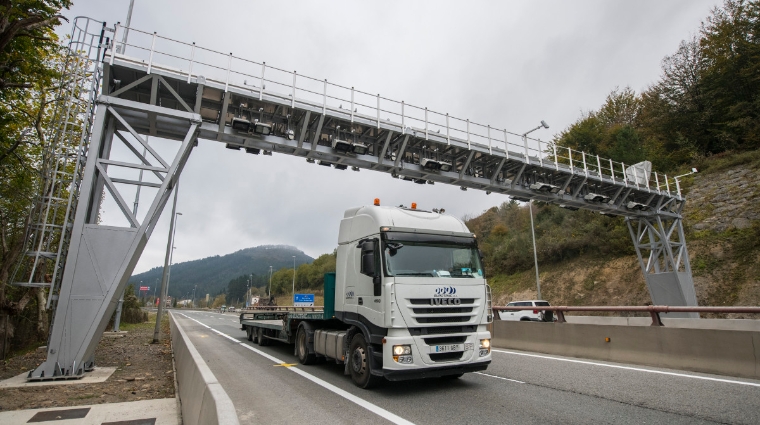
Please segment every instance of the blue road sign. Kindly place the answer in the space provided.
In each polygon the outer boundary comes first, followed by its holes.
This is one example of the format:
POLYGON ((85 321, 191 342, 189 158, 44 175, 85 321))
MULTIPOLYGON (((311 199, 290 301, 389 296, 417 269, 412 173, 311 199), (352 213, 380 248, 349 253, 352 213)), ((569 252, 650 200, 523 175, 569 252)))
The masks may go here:
POLYGON ((294 306, 310 307, 314 305, 314 294, 294 294, 294 306))

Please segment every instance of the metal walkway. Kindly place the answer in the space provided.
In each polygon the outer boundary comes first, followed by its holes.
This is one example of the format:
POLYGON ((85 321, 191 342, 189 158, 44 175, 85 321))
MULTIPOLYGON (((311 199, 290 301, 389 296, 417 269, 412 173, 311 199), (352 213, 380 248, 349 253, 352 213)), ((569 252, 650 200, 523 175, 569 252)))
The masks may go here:
MULTIPOLYGON (((30 379, 57 379, 81 376, 128 280, 198 137, 218 141, 228 148, 252 154, 285 154, 304 158, 308 162, 349 173, 363 169, 378 171, 417 184, 446 184, 508 195, 516 199, 544 201, 572 209, 588 209, 611 215, 625 216, 654 302, 669 305, 697 305, 680 217, 684 202, 677 180, 642 167, 624 164, 452 116, 245 59, 130 28, 130 44, 118 43, 125 28, 117 25, 95 41, 102 68, 102 82, 98 96, 88 155, 49 346, 48 360, 30 375, 30 379), (149 187, 158 191, 142 220, 121 194, 125 187, 149 187), (98 225, 98 214, 105 189, 112 196, 128 223, 124 228, 98 225), (147 142, 147 135, 180 142, 174 158, 164 158, 147 142), (133 161, 111 159, 110 152, 115 143, 123 144, 135 156, 133 161), (122 177, 124 169, 143 171, 152 177, 136 180, 122 177)), ((73 40, 101 33, 81 18, 75 20, 73 40)))

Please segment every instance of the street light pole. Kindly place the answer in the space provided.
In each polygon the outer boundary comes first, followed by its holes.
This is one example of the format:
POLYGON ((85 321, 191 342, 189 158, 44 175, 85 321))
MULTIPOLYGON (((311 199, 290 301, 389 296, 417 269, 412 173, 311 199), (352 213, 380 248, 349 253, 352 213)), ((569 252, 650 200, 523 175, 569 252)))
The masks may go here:
POLYGON ((175 222, 177 218, 181 213, 176 212, 177 197, 179 186, 179 181, 177 181, 174 188, 174 196, 171 219, 170 221, 169 238, 168 237, 162 280, 162 285, 155 326, 154 330, 153 343, 158 343, 161 339, 160 325, 167 294, 168 294, 168 278, 170 266, 170 263, 173 251, 173 245, 176 228, 175 226, 175 222))
POLYGON ((131 26, 131 20, 134 4, 134 0, 130 0, 130 3, 128 11, 127 18, 125 26, 126 27, 122 38, 122 44, 120 53, 123 55, 126 49, 126 45, 130 24, 131 26))
MULTIPOLYGON (((536 279, 537 295, 537 299, 542 299, 539 275, 539 271, 537 259, 537 253, 534 221, 533 217, 532 200, 531 198, 529 201, 529 209, 531 228, 533 249, 535 270, 536 279)), ((527 152, 527 135, 536 130, 543 128, 549 129, 548 123, 542 120, 540 125, 533 129, 527 132, 522 135, 523 142, 526 148, 526 162, 528 161, 527 152)))
POLYGON ((295 305, 295 291, 294 287, 295 283, 295 275, 296 271, 295 266, 295 256, 293 256, 293 284, 292 286, 293 302, 295 305))
POLYGON ((269 283, 267 295, 268 295, 268 298, 271 298, 271 285, 272 271, 272 267, 271 265, 269 266, 270 270, 269 283))

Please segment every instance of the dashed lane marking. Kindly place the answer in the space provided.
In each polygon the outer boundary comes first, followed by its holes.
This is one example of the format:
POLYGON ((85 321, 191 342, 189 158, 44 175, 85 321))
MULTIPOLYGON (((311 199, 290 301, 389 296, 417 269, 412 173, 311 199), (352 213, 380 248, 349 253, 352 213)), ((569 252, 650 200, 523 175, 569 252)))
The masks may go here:
POLYGON ((750 386, 756 387, 760 387, 760 383, 749 382, 726 379, 715 378, 703 376, 663 371, 626 366, 593 362, 581 360, 562 358, 540 355, 502 350, 492 349, 492 352, 531 357, 575 363, 596 366, 650 373, 687 378, 704 380, 716 382, 750 386))
MULTIPOLYGON (((414 425, 413 423, 357 396, 335 386, 296 367, 292 366, 283 368, 293 372, 354 403, 380 416, 393 423, 401 425, 414 425)), ((278 365, 283 365, 287 363, 230 336, 208 326, 182 313, 179 313, 183 316, 188 319, 196 322, 210 329, 219 335, 239 344, 243 347, 260 355, 272 361, 278 365)))
POLYGON ((480 375, 489 377, 508 381, 523 384, 525 384, 525 382, 517 380, 507 378, 493 375, 480 372, 472 372, 479 375, 480 375))

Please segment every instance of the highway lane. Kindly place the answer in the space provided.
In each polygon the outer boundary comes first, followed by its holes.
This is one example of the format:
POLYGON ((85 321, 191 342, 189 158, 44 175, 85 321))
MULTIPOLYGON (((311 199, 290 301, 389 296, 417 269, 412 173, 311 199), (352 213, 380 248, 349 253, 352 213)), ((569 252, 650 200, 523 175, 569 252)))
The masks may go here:
POLYGON ((468 374, 456 381, 440 379, 386 383, 379 388, 367 391, 356 388, 343 372, 343 366, 329 363, 311 366, 281 366, 280 363, 297 364, 292 346, 278 344, 268 347, 260 347, 247 341, 239 326, 237 315, 175 310, 174 314, 235 404, 241 423, 293 423, 299 421, 314 423, 415 423, 419 424, 466 423, 584 424, 589 423, 760 423, 760 381, 678 371, 582 360, 507 350, 494 349, 492 365, 483 374, 468 374))

